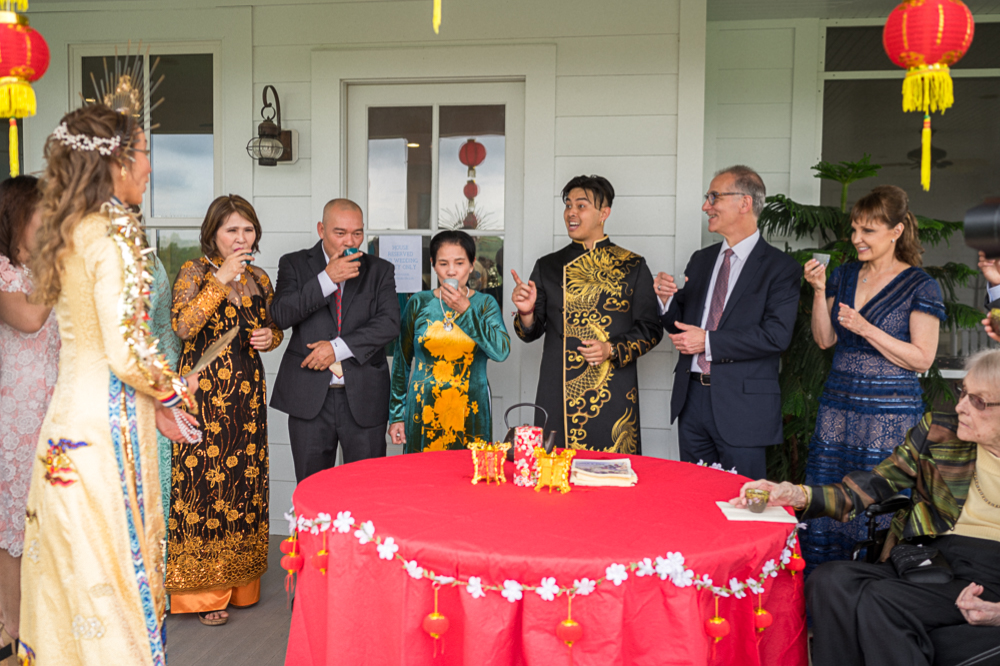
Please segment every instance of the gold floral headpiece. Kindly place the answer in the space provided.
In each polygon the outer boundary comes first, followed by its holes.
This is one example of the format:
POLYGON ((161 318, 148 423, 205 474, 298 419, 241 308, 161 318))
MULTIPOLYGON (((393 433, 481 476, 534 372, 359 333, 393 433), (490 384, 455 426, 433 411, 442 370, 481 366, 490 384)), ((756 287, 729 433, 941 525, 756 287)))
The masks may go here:
MULTIPOLYGON (((159 125, 150 125, 150 114, 164 102, 162 97, 153 104, 152 98, 156 90, 165 78, 162 74, 146 91, 146 86, 143 56, 149 57, 150 48, 143 54, 140 41, 134 56, 131 52, 131 42, 129 41, 125 50, 124 60, 120 60, 117 45, 115 49, 114 64, 113 70, 109 68, 107 58, 103 59, 104 75, 99 81, 91 72, 91 80, 95 95, 94 99, 84 99, 85 103, 97 103, 106 106, 119 113, 132 117, 138 126, 147 131, 155 129, 159 125), (147 96, 152 103, 146 105, 147 96)), ((149 68, 149 78, 153 78, 160 60, 158 57, 149 68)), ((123 153, 131 159, 129 152, 131 145, 126 145, 123 153)))

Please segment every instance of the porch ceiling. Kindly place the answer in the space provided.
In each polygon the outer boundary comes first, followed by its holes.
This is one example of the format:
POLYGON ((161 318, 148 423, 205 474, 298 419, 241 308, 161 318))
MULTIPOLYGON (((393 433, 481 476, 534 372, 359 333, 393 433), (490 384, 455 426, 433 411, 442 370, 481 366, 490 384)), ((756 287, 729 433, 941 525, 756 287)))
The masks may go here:
MULTIPOLYGON (((900 0, 707 0, 708 21, 796 18, 885 18, 900 0)), ((975 15, 984 14, 1000 14, 1000 0, 963 0, 975 15)))

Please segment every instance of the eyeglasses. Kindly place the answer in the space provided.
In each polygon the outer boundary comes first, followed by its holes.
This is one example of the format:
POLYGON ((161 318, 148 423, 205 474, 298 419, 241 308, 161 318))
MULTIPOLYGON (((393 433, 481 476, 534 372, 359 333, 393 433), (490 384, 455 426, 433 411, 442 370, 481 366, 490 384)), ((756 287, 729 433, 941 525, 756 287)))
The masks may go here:
POLYGON ((960 402, 963 398, 967 398, 969 402, 976 410, 981 411, 985 410, 988 407, 1000 406, 1000 402, 987 402, 981 397, 977 395, 969 393, 963 383, 959 388, 958 401, 960 402))
POLYGON ((704 200, 708 202, 710 205, 714 205, 719 197, 726 196, 736 195, 745 196, 752 196, 742 192, 710 192, 704 195, 704 200))
POLYGON ((129 150, 135 153, 142 153, 149 157, 151 153, 152 152, 148 149, 129 148, 129 150))

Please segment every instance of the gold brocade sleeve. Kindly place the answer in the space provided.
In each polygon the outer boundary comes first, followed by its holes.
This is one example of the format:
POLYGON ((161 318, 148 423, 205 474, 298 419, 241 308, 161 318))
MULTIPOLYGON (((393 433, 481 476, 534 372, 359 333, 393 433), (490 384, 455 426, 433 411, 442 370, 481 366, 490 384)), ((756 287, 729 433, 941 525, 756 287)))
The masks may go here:
POLYGON ((271 306, 274 296, 274 290, 268 275, 261 268, 253 267, 253 273, 263 293, 265 301, 265 326, 271 329, 273 334, 271 345, 265 351, 271 351, 277 348, 283 340, 284 334, 282 330, 276 325, 271 316, 271 306))
POLYGON ((222 301, 227 298, 229 288, 218 280, 202 261, 188 261, 181 268, 173 287, 172 325, 174 330, 182 340, 192 340, 207 322, 222 301))
POLYGON ((79 253, 84 259, 87 272, 94 277, 94 298, 99 327, 110 370, 122 381, 140 392, 161 400, 170 396, 172 392, 159 390, 152 385, 123 336, 120 314, 120 304, 124 288, 123 260, 115 241, 107 235, 106 217, 100 225, 81 225, 80 235, 74 239, 83 248, 79 253))

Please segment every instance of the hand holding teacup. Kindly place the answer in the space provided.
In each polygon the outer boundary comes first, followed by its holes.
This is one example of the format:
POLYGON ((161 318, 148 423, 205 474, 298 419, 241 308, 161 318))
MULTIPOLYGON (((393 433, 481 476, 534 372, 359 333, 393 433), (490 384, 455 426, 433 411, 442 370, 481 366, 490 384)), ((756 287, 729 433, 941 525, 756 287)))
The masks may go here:
POLYGON ((807 498, 801 486, 794 485, 788 482, 776 483, 766 480, 746 482, 741 488, 739 496, 728 501, 733 506, 739 508, 749 508, 756 512, 762 512, 766 506, 790 506, 801 509, 806 506, 807 498), (760 508, 754 508, 750 503, 752 499, 758 500, 761 496, 756 492, 750 491, 764 491, 768 494, 766 502, 759 502, 760 508))
POLYGON ((458 280, 452 279, 443 279, 439 288, 441 298, 445 305, 456 312, 461 315, 470 307, 471 303, 468 297, 469 290, 467 287, 464 296, 459 287, 458 280))
POLYGON ((826 269, 830 260, 830 255, 821 253, 813 253, 813 258, 806 262, 804 266, 804 276, 807 282, 818 292, 825 294, 826 278, 826 269))

